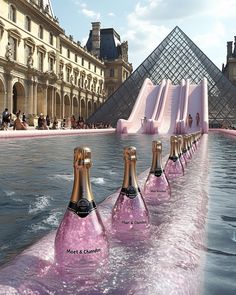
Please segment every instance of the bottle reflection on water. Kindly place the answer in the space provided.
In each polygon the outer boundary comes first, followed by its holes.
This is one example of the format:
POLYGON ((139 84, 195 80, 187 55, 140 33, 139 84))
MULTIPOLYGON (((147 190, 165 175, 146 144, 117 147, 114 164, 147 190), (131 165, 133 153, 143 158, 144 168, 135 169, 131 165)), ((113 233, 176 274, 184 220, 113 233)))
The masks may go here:
POLYGON ((149 213, 142 195, 139 188, 136 173, 136 147, 125 147, 124 150, 124 175, 122 188, 117 199, 112 212, 112 228, 114 233, 118 238, 125 239, 142 239, 142 237, 148 235, 150 226, 149 219, 149 213))
POLYGON ((171 136, 170 141, 171 146, 170 155, 166 163, 165 168, 165 172, 168 179, 175 179, 184 175, 184 171, 183 166, 179 158, 178 151, 178 144, 177 137, 175 136, 171 136))
POLYGON ((170 186, 164 171, 162 164, 162 145, 161 141, 153 141, 152 144, 152 163, 150 171, 144 186, 144 197, 147 204, 153 204, 153 205, 166 201, 170 199, 170 186))
POLYGON ((108 244, 103 223, 96 206, 91 188, 89 174, 89 169, 91 166, 91 152, 89 148, 85 147, 79 147, 74 149, 74 183, 70 201, 68 207, 56 233, 55 244, 55 265, 69 269, 74 268, 82 269, 96 266, 105 261, 108 256, 108 244))

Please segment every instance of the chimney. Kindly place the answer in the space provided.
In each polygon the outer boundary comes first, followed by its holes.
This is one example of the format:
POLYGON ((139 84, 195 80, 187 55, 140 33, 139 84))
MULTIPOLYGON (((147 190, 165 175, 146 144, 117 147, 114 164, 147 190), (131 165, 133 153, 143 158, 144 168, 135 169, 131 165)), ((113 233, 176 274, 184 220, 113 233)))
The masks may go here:
POLYGON ((92 52, 94 55, 99 57, 100 55, 100 29, 101 23, 99 22, 92 22, 92 52))
POLYGON ((232 57, 232 44, 233 42, 232 41, 228 41, 227 44, 227 58, 232 57))
POLYGON ((234 36, 234 45, 233 56, 236 57, 236 36, 234 36))

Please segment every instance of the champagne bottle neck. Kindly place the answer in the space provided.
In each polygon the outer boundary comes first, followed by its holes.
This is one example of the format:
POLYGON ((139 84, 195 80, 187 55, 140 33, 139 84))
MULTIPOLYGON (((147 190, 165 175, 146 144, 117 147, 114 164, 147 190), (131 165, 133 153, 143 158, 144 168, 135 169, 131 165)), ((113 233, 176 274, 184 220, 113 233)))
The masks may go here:
POLYGON ((160 150, 156 151, 153 151, 153 155, 151 168, 150 173, 154 173, 155 174, 157 172, 162 173, 163 170, 161 158, 162 154, 160 150))
POLYGON ((130 160, 132 161, 126 160, 125 163, 124 176, 122 188, 126 188, 131 187, 131 186, 137 189, 138 189, 138 185, 136 171, 136 160, 130 160))
POLYGON ((171 144, 170 157, 169 157, 170 159, 175 161, 176 160, 178 159, 178 149, 177 151, 178 147, 178 142, 175 140, 171 142, 171 144))
POLYGON ((92 202, 94 199, 91 188, 90 179, 89 168, 85 167, 79 168, 74 167, 74 181, 73 188, 71 196, 71 202, 75 202, 76 203, 82 199, 85 199, 89 201, 90 202, 92 202))

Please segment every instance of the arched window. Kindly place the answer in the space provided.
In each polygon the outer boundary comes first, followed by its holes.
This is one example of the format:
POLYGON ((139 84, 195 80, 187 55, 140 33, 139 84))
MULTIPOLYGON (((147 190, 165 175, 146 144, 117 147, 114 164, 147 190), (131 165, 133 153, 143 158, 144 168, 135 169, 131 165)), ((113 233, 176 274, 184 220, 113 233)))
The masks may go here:
POLYGON ((31 20, 29 16, 26 16, 25 19, 25 29, 30 32, 31 30, 31 20))
POLYGON ((10 5, 9 8, 9 19, 14 22, 16 22, 16 8, 12 5, 10 5))

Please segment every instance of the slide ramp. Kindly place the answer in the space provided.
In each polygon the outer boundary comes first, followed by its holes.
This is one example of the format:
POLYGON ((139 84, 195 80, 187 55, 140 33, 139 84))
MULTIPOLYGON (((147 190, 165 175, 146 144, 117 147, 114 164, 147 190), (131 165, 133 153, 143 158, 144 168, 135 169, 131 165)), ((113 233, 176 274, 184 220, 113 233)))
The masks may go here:
POLYGON ((170 85, 168 91, 167 95, 166 100, 164 103, 164 112, 162 118, 161 123, 158 129, 158 133, 161 134, 173 133, 175 132, 176 124, 177 111, 178 109, 180 96, 181 90, 181 86, 177 85, 170 85))
POLYGON ((151 81, 151 80, 147 78, 144 82, 140 91, 133 109, 130 116, 128 120, 120 119, 117 124, 117 132, 122 133, 146 133, 146 127, 147 119, 151 117, 152 115, 156 100, 156 98, 158 95, 160 89, 160 85, 154 85, 151 81))
POLYGON ((137 98, 135 105, 128 120, 119 119, 117 125, 117 133, 148 133, 153 134, 157 133, 162 134, 184 134, 199 131, 203 133, 208 133, 208 98, 207 81, 205 77, 198 85, 193 84, 191 86, 189 80, 182 80, 181 85, 172 85, 170 80, 166 80, 164 79, 160 85, 154 85, 149 78, 145 79, 145 80, 137 98), (198 124, 196 117, 197 113, 200 119, 198 124), (192 117, 192 124, 190 124, 189 115, 192 117))
POLYGON ((203 133, 208 133, 208 96, 207 81, 205 77, 199 84, 190 84, 187 79, 186 87, 185 100, 184 98, 183 108, 180 113, 182 114, 179 123, 180 129, 178 133, 186 134, 187 133, 191 133, 199 131, 203 133), (192 125, 190 122, 189 117, 193 118, 192 119, 192 125), (199 123, 197 118, 197 114, 199 118, 199 123))

